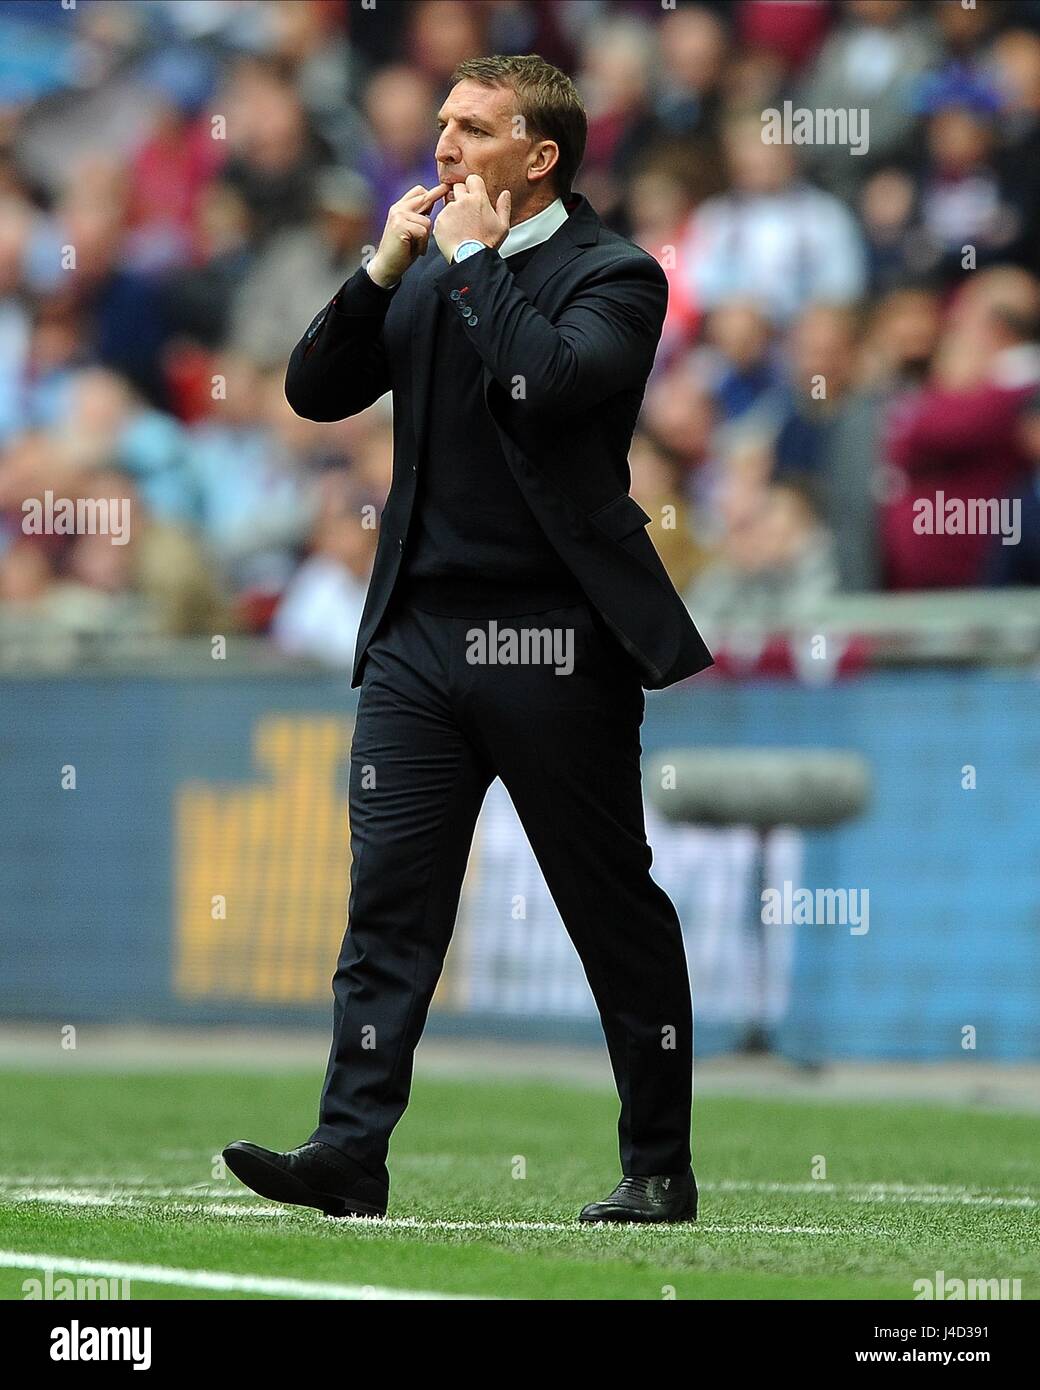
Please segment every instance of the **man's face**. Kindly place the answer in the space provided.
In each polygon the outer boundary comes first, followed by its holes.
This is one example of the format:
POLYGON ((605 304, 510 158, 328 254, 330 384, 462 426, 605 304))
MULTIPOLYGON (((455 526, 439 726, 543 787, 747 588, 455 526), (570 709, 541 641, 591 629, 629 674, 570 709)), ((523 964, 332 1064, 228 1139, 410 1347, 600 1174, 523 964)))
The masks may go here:
POLYGON ((733 182, 742 191, 755 194, 769 194, 779 191, 791 181, 795 168, 793 151, 790 146, 766 144, 763 140, 761 123, 756 119, 741 119, 732 126, 726 135, 725 146, 733 182))
MULTIPOLYGON (((477 174, 484 180, 490 202, 494 206, 500 193, 507 188, 512 196, 514 213, 524 205, 535 187, 546 186, 544 180, 530 182, 526 176, 537 144, 530 136, 521 134, 515 95, 510 87, 488 87, 471 80, 463 80, 452 89, 437 116, 439 135, 435 153, 440 181, 447 183, 464 182, 468 175, 477 174)), ((450 187, 445 202, 454 201, 453 191, 450 187)))

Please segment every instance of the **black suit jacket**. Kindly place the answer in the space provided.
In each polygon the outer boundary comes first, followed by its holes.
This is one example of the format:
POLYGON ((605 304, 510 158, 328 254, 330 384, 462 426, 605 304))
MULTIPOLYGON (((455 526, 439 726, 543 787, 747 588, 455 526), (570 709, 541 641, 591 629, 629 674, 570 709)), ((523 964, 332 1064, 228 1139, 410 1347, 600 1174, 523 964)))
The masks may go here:
POLYGON ((302 417, 324 421, 341 419, 363 410, 389 390, 394 396, 393 482, 384 508, 375 563, 359 633, 352 684, 360 684, 364 654, 388 606, 398 576, 415 500, 431 376, 435 297, 461 316, 474 350, 483 363, 484 396, 509 467, 545 534, 640 671, 644 687, 660 688, 709 667, 713 661, 644 528, 650 519, 629 494, 628 450, 667 309, 667 280, 653 257, 605 227, 584 197, 572 195, 568 219, 514 277, 497 251, 482 251, 458 264, 447 264, 433 241, 391 292, 376 287, 362 266, 313 321, 291 355, 284 387, 289 404, 302 417))

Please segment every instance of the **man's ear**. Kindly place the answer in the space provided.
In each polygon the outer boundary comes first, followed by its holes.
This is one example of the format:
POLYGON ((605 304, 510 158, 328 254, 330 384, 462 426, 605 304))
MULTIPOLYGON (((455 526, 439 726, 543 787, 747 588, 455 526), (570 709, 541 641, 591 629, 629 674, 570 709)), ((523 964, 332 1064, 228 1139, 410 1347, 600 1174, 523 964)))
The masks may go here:
POLYGON ((544 141, 539 145, 538 159, 545 155, 545 161, 541 163, 537 162, 528 168, 528 177, 534 176, 533 182, 540 183, 551 176, 559 161, 559 147, 554 141, 544 141))

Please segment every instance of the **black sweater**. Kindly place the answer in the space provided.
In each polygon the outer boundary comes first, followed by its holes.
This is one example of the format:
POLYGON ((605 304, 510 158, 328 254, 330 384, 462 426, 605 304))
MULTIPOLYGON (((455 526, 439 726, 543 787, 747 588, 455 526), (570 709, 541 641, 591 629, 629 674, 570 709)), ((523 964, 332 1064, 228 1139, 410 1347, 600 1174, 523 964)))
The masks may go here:
MULTIPOLYGON (((483 395, 483 367, 480 356, 466 339, 467 328, 459 315, 438 299, 428 426, 420 460, 417 497, 403 562, 399 591, 402 601, 426 611, 464 617, 494 617, 541 611, 580 602, 582 591, 538 525, 511 473, 483 395)), ((538 248, 530 248, 504 260, 511 273, 520 270, 538 248)))

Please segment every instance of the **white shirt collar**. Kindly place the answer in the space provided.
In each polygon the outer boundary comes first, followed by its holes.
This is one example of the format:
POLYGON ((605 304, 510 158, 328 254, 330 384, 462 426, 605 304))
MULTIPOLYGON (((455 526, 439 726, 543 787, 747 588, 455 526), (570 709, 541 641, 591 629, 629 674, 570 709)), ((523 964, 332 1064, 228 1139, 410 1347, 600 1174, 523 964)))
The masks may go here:
POLYGON ((552 203, 537 214, 511 228, 498 249, 500 256, 507 257, 532 248, 549 239, 569 217, 562 199, 558 196, 552 203))

